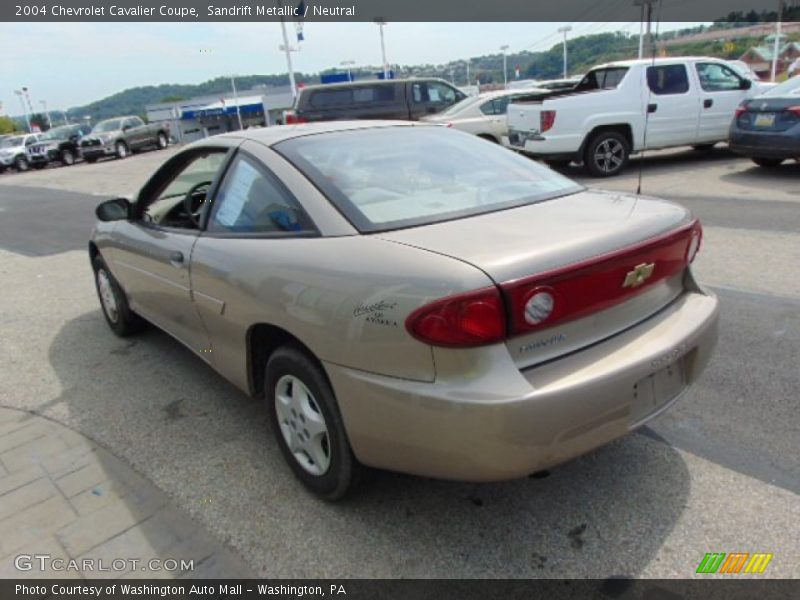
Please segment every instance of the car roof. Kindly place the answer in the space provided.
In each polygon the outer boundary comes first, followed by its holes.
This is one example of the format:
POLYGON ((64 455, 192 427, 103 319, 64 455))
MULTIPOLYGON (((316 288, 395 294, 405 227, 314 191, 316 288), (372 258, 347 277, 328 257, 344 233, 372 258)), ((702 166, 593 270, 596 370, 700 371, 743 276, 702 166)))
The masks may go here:
POLYGON ((414 82, 433 81, 446 83, 452 85, 444 79, 433 77, 419 77, 415 78, 389 79, 388 80, 378 79, 343 82, 337 82, 322 84, 317 84, 307 85, 298 89, 298 93, 306 91, 313 91, 367 86, 396 84, 410 82, 414 82))
POLYGON ((286 140, 313 135, 343 131, 386 128, 393 127, 409 127, 432 126, 427 124, 405 121, 378 121, 353 120, 351 121, 327 121, 299 124, 271 126, 230 132, 199 140, 191 145, 201 145, 209 139, 219 139, 235 141, 244 139, 256 141, 265 145, 270 146, 286 140))
POLYGON ((675 56, 671 57, 661 57, 644 59, 636 59, 613 61, 594 66, 590 71, 598 68, 619 67, 629 67, 642 65, 663 64, 673 64, 677 62, 693 62, 702 61, 727 62, 722 59, 712 57, 698 56, 675 56))

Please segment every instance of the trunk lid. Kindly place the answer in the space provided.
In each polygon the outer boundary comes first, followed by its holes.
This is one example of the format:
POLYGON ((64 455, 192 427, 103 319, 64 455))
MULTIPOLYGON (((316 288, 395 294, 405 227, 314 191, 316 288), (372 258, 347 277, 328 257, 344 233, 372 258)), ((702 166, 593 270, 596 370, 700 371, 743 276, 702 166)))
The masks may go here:
POLYGON ((464 261, 482 270, 502 289, 508 311, 509 335, 506 346, 521 369, 568 353, 611 336, 640 322, 666 306, 683 291, 684 258, 693 220, 687 209, 666 201, 587 189, 579 193, 535 204, 452 221, 379 234, 383 239, 424 249, 464 261), (524 305, 533 290, 555 288, 556 301, 552 319, 532 328, 524 319, 524 305), (653 264, 654 268, 640 284, 635 282, 639 266, 653 264), (556 316, 566 309, 563 318, 556 316), (632 285, 623 285, 630 278, 632 285))

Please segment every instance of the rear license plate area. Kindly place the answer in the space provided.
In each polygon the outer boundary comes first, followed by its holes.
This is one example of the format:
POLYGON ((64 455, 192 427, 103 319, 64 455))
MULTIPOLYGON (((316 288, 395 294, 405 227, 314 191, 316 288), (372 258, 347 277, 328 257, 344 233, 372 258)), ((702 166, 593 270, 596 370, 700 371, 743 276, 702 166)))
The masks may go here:
POLYGON ((650 375, 638 381, 633 388, 633 399, 631 404, 630 419, 632 425, 640 422, 659 410, 677 397, 686 387, 685 360, 681 358, 650 375))
POLYGON ((755 127, 761 127, 765 128, 774 126, 776 116, 775 113, 760 113, 755 116, 754 123, 755 127))

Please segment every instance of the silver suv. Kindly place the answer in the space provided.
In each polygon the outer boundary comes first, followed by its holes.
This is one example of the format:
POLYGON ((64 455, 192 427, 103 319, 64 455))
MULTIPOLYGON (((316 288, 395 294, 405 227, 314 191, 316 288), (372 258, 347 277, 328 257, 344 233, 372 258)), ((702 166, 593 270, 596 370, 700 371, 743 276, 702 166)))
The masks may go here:
POLYGON ((11 135, 0 140, 0 173, 10 167, 14 167, 18 172, 27 171, 30 167, 29 163, 26 156, 26 148, 41 140, 42 134, 32 133, 34 134, 27 134, 11 135))

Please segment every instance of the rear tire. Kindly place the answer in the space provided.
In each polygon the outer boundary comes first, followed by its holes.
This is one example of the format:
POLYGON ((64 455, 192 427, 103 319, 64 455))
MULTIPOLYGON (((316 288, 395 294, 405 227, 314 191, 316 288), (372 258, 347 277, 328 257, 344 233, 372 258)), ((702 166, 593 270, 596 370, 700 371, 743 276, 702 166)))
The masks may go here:
POLYGON ((125 293, 107 267, 101 256, 99 255, 93 259, 92 264, 95 276, 95 283, 103 314, 111 330, 118 336, 127 337, 142 330, 146 324, 144 320, 130 309, 125 293))
POLYGON ((754 163, 760 167, 765 168, 775 168, 779 166, 783 163, 784 159, 765 158, 753 157, 751 159, 754 163))
POLYGON ((157 137, 157 147, 159 150, 167 148, 168 144, 168 141, 166 137, 163 133, 159 133, 157 137))
POLYGON ((330 501, 342 499, 354 486, 361 468, 352 452, 334 394, 321 366, 305 352, 294 346, 283 346, 275 351, 267 362, 265 376, 265 394, 269 416, 276 439, 284 457, 297 478, 312 492, 321 498, 330 501))
POLYGON ((601 131, 593 136, 588 143, 584 152, 584 167, 589 174, 595 177, 609 177, 617 175, 627 166, 630 154, 630 144, 624 135, 615 131, 601 131))

